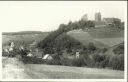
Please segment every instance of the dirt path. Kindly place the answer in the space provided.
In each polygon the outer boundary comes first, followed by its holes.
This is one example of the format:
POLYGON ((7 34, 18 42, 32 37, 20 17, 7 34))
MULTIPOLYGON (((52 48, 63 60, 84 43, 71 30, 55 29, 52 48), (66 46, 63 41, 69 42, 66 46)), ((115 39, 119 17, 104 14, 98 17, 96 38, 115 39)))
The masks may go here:
POLYGON ((16 58, 12 58, 2 57, 2 78, 5 79, 28 79, 31 77, 27 75, 24 70, 24 64, 16 58))

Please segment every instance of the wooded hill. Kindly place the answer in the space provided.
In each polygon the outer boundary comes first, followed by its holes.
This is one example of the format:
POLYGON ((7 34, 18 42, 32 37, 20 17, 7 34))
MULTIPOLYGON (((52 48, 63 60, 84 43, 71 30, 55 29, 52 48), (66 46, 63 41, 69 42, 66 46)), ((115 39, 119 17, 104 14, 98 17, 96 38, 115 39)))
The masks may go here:
MULTIPOLYGON (((81 55, 79 59, 73 59, 73 60, 66 58, 65 60, 64 58, 57 60, 59 59, 55 59, 54 61, 58 60, 56 61, 59 63, 51 63, 51 62, 48 64, 54 64, 74 66, 80 66, 97 67, 103 68, 105 67, 109 67, 115 69, 123 70, 124 62, 124 54, 116 53, 114 53, 118 50, 119 52, 123 52, 124 48, 123 49, 124 45, 123 44, 121 48, 115 47, 113 48, 112 46, 113 46, 116 44, 112 45, 111 45, 112 52, 113 53, 116 55, 112 56, 111 57, 111 53, 106 55, 105 53, 110 52, 109 49, 110 46, 104 45, 103 47, 102 42, 97 43, 94 39, 107 39, 111 38, 115 39, 121 37, 122 40, 123 36, 124 27, 120 21, 120 23, 114 22, 110 25, 107 25, 104 27, 95 28, 95 24, 94 21, 86 21, 81 20, 74 22, 70 22, 67 24, 62 24, 60 25, 58 30, 52 32, 43 40, 38 43, 38 47, 44 49, 45 53, 54 54, 52 53, 57 53, 56 55, 60 57, 61 56, 62 58, 63 54, 63 51, 66 50, 67 54, 71 55, 72 54, 76 55, 75 54, 76 51, 79 51, 81 55), (77 34, 78 30, 79 30, 82 29, 84 34, 84 30, 86 33, 86 35, 90 35, 89 36, 85 38, 83 34, 77 34), (74 37, 70 32, 74 30, 77 32, 74 31, 74 37), (83 38, 86 39, 82 42, 80 38, 83 38), (79 38, 75 38, 75 36, 76 36, 80 37, 79 38), (111 35, 110 37, 107 35, 111 35), (91 37, 92 39, 89 38, 91 37), (119 48, 117 49, 115 48, 119 48), (100 36, 97 36, 98 35, 100 36), (101 47, 98 47, 99 46, 101 47)), ((123 41, 121 40, 116 45, 120 45, 123 41)))

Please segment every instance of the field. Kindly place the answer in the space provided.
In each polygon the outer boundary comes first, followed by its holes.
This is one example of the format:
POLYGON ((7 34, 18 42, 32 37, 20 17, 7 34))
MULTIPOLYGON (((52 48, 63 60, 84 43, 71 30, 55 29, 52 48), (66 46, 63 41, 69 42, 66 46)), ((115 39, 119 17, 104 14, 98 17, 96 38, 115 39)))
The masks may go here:
POLYGON ((100 48, 108 47, 108 45, 106 45, 103 43, 99 41, 93 40, 95 39, 91 36, 90 35, 88 32, 86 32, 79 30, 73 30, 75 31, 71 31, 67 33, 68 35, 74 38, 79 41, 84 45, 88 45, 90 43, 88 42, 93 42, 95 46, 99 47, 100 48))
POLYGON ((124 40, 124 38, 123 33, 124 35, 123 31, 113 30, 102 28, 95 28, 97 29, 92 29, 88 31, 78 30, 74 30, 67 33, 68 35, 74 38, 79 41, 85 45, 88 45, 89 42, 93 42, 95 45, 96 46, 100 48, 102 48, 107 47, 105 48, 111 47, 118 44, 122 43, 124 40))
POLYGON ((113 79, 123 79, 124 75, 124 71, 115 70, 105 69, 90 68, 84 67, 76 67, 62 66, 52 65, 36 64, 24 64, 16 59, 17 58, 7 58, 3 57, 3 69, 2 74, 3 72, 3 79, 10 79, 8 78, 15 79, 32 79, 30 78, 35 79, 108 79, 106 78, 113 79), (11 63, 8 63, 9 62, 11 63))
POLYGON ((19 42, 17 41, 24 42, 27 44, 30 44, 36 40, 36 41, 40 41, 44 39, 49 33, 48 32, 46 33, 42 33, 38 34, 32 33, 34 34, 23 34, 25 35, 21 34, 12 34, 14 35, 10 34, 3 34, 2 37, 2 45, 4 45, 8 44, 9 41, 12 41, 17 42, 15 41, 19 42))
POLYGON ((89 68, 85 67, 73 67, 65 66, 47 65, 39 65, 35 64, 37 65, 33 64, 35 65, 31 64, 26 65, 26 67, 30 69, 27 70, 28 75, 29 75, 33 78, 38 79, 42 78, 43 79, 108 79, 106 78, 113 79, 122 79, 123 77, 123 71, 120 71, 105 69, 89 68))

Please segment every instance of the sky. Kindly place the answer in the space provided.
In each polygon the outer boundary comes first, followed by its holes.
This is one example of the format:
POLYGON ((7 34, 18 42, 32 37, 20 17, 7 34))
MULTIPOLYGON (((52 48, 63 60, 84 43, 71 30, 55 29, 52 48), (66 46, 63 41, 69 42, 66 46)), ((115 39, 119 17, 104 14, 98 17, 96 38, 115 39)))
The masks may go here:
POLYGON ((88 14, 88 19, 90 20, 94 20, 94 16, 96 12, 101 12, 102 18, 107 17, 112 17, 119 18, 123 21, 125 20, 126 4, 126 0, 125 2, 123 1, 1 1, 0 4, 0 27, 2 32, 8 32, 27 31, 43 31, 43 32, 56 30, 59 26, 59 25, 63 23, 66 24, 70 21, 77 21, 81 19, 81 18, 84 14, 88 14))

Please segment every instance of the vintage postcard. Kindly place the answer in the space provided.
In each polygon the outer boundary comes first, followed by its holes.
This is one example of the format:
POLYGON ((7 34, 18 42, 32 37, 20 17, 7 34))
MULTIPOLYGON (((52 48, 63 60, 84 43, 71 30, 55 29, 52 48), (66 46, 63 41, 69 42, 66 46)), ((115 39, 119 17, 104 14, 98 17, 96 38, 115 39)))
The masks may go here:
POLYGON ((37 81, 60 82, 64 82, 68 81, 73 82, 127 82, 127 1, 0 1, 0 20, 1 42, 1 81, 37 81))

